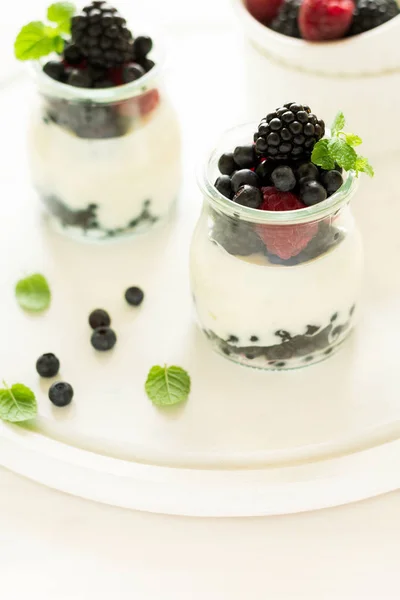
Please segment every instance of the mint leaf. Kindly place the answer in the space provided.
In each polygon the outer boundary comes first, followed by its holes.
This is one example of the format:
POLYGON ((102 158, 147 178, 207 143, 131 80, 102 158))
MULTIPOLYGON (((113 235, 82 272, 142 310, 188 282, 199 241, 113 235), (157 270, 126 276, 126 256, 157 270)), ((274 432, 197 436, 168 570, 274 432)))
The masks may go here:
POLYGON ((69 34, 71 29, 71 20, 77 8, 70 2, 58 2, 49 6, 47 13, 47 18, 48 20, 57 24, 59 33, 69 34))
POLYGON ((313 163, 321 167, 326 170, 334 169, 335 165, 335 160, 330 156, 329 145, 329 139, 322 139, 315 144, 312 154, 311 159, 313 163))
POLYGON ((186 371, 179 367, 175 366, 168 367, 165 365, 164 367, 158 366, 153 366, 150 370, 145 385, 146 392, 150 400, 157 406, 167 406, 174 405, 187 400, 190 391, 191 383, 190 377, 186 371))
POLYGON ((345 118, 343 112, 340 111, 336 116, 332 124, 331 128, 332 136, 333 136, 342 131, 345 126, 345 118))
POLYGON ((53 31, 52 28, 47 27, 40 21, 32 22, 22 28, 17 37, 14 46, 14 50, 16 58, 23 61, 27 60, 38 59, 43 56, 45 56, 56 50, 56 45, 59 43, 54 35, 49 35, 49 29, 53 31))
POLYGON ((344 140, 338 137, 329 139, 328 147, 330 155, 337 164, 347 171, 355 168, 355 164, 357 157, 355 150, 344 140))
POLYGON ((23 309, 34 312, 40 312, 48 308, 51 298, 51 294, 49 286, 43 275, 39 274, 34 274, 26 278, 20 280, 16 285, 15 292, 18 303, 23 309))
POLYGON ((359 156, 358 156, 356 160, 355 167, 357 174, 360 172, 364 172, 371 177, 375 176, 374 175, 374 170, 367 159, 365 157, 359 156))
POLYGON ((346 143, 353 147, 355 147, 361 144, 362 144, 362 139, 358 136, 354 134, 348 133, 350 134, 344 134, 346 143))
POLYGON ((26 421, 35 417, 37 413, 37 405, 34 393, 27 387, 22 384, 14 384, 10 389, 3 380, 4 389, 0 389, 0 419, 7 422, 16 423, 26 421))

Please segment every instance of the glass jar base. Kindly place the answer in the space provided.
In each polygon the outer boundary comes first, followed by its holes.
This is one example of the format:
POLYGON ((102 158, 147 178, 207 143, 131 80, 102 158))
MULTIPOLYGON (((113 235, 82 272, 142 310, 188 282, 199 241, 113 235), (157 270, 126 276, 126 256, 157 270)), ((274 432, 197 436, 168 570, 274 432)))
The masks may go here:
POLYGON ((213 350, 217 353, 231 361, 241 365, 255 369, 270 371, 279 371, 294 370, 313 365, 325 360, 337 352, 352 333, 354 327, 349 325, 333 340, 328 344, 309 353, 301 356, 294 356, 278 359, 273 359, 268 358, 266 350, 262 347, 256 346, 246 348, 245 351, 223 340, 211 332, 202 329, 211 344, 213 350))
MULTIPOLYGON (((45 220, 51 228, 61 234, 81 242, 104 243, 119 239, 123 239, 130 238, 144 234, 156 227, 162 226, 169 221, 176 208, 176 201, 175 199, 168 211, 160 216, 152 213, 150 201, 145 201, 139 214, 130 220, 126 226, 114 228, 108 228, 97 222, 95 216, 96 208, 93 204, 83 211, 78 211, 74 214, 80 213, 81 218, 72 220, 63 215, 55 214, 53 209, 43 215, 45 220)), ((47 208, 49 203, 45 201, 47 208)))

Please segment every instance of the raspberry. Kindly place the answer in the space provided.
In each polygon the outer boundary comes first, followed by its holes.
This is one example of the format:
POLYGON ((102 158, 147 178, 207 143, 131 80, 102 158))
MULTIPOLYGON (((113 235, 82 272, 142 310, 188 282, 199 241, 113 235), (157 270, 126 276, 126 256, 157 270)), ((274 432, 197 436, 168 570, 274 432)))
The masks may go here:
POLYGON ((246 0, 246 6, 251 15, 257 20, 262 23, 266 25, 270 23, 276 16, 283 1, 284 0, 246 0))
POLYGON ((353 0, 304 0, 300 8, 299 15, 299 27, 303 38, 310 41, 316 41, 333 40, 341 38, 345 35, 351 25, 353 14, 355 7, 353 0))
MULTIPOLYGON (((269 253, 273 254, 285 260, 289 259, 297 255, 305 248, 318 232, 318 222, 304 223, 296 225, 256 225, 257 233, 264 243, 269 253)), ((305 208, 305 205, 293 194, 289 192, 282 192, 273 187, 262 187, 263 198, 263 202, 260 209, 270 211, 287 211, 305 208)))

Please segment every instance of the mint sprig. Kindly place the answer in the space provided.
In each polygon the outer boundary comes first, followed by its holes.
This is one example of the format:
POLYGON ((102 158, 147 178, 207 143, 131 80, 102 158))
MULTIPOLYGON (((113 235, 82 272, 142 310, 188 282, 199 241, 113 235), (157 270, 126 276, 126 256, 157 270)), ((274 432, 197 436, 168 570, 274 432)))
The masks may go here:
POLYGON ((362 143, 362 139, 357 135, 343 131, 346 123, 343 113, 339 112, 335 118, 331 128, 331 137, 323 139, 316 143, 313 150, 311 158, 312 162, 326 170, 335 169, 335 163, 347 171, 351 170, 355 171, 357 177, 361 171, 372 177, 375 174, 373 168, 365 157, 359 156, 354 148, 358 146, 362 143))
POLYGON ((18 34, 14 44, 14 52, 17 59, 22 61, 29 60, 36 60, 53 52, 60 54, 63 50, 65 42, 62 36, 70 33, 71 25, 71 19, 75 12, 75 6, 69 2, 60 2, 51 5, 48 9, 47 14, 47 19, 51 22, 50 26, 40 21, 34 21, 29 23, 23 27, 18 34))
POLYGON ((50 304, 51 298, 51 292, 47 281, 43 275, 39 274, 34 274, 18 281, 15 288, 15 292, 16 298, 20 306, 25 310, 33 312, 41 312, 47 309, 50 304))
POLYGON ((191 382, 189 374, 181 368, 176 366, 167 367, 165 364, 164 367, 158 366, 153 366, 150 370, 145 385, 146 392, 150 400, 157 406, 169 406, 177 404, 187 400, 190 392, 191 382))
POLYGON ((10 387, 3 381, 4 388, 0 390, 0 419, 7 422, 14 423, 24 422, 35 417, 37 413, 37 405, 35 395, 29 388, 22 384, 17 383, 10 387))

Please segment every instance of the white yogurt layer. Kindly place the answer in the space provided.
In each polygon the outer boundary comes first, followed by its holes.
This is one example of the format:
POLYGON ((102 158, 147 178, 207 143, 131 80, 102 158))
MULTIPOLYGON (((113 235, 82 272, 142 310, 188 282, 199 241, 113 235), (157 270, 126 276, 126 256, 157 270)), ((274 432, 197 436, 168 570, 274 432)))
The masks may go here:
POLYGON ((272 265, 265 256, 258 254, 247 257, 236 257, 229 254, 221 247, 211 242, 204 230, 200 229, 194 237, 191 254, 191 269, 192 289, 201 326, 224 340, 234 336, 239 339, 232 342, 237 346, 271 346, 281 343, 275 332, 283 329, 293 336, 305 334, 308 325, 324 328, 329 325, 333 316, 337 324, 347 323, 347 333, 351 325, 350 310, 357 300, 362 272, 363 256, 361 239, 358 232, 350 232, 341 243, 317 259, 295 266, 272 265), (250 341, 254 335, 259 341, 250 341))
POLYGON ((30 157, 33 181, 36 188, 42 196, 57 196, 70 210, 83 210, 91 204, 97 204, 97 220, 103 229, 123 228, 141 213, 145 201, 149 200, 151 216, 162 218, 169 212, 177 196, 181 176, 179 127, 175 113, 168 101, 162 100, 159 106, 142 121, 124 136, 105 139, 83 139, 66 129, 50 122, 46 124, 38 115, 33 120, 30 136, 30 157))

